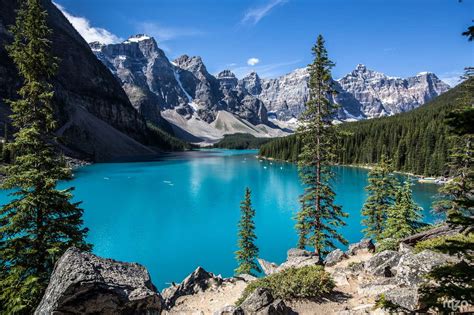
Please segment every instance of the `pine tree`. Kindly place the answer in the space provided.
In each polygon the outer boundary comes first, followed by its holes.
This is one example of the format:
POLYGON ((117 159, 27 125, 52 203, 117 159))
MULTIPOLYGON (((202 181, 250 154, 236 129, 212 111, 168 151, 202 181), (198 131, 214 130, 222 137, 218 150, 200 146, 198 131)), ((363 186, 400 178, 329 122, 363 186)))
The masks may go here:
POLYGON ((422 217, 421 213, 422 209, 413 199, 411 184, 408 180, 402 185, 396 186, 395 200, 393 205, 388 208, 387 221, 386 219, 385 229, 382 234, 384 238, 390 238, 396 240, 409 236, 417 232, 417 231, 423 224, 421 221, 422 217))
POLYGON ((84 240, 87 230, 82 227, 82 212, 77 203, 71 203, 72 189, 56 190, 57 181, 70 179, 70 172, 66 166, 61 163, 54 148, 53 132, 56 126, 52 107, 53 89, 50 81, 57 68, 57 60, 51 55, 49 38, 51 31, 47 25, 47 14, 40 5, 40 0, 24 0, 21 4, 15 25, 11 28, 14 38, 13 43, 7 47, 10 56, 16 65, 24 82, 18 92, 19 99, 9 102, 13 113, 11 119, 15 131, 12 141, 7 146, 10 151, 15 152, 14 160, 7 168, 7 176, 3 184, 3 189, 13 189, 12 201, 0 209, 0 259, 2 277, 0 281, 0 313, 30 313, 38 303, 46 287, 56 259, 69 247, 74 246, 87 250, 91 247, 84 240))
POLYGON ((305 239, 306 245, 314 247, 315 253, 321 257, 328 253, 332 249, 336 247, 334 239, 343 244, 348 243, 337 230, 346 223, 342 219, 347 216, 339 205, 335 205, 335 194, 331 186, 334 176, 330 166, 334 161, 338 134, 338 130, 331 122, 335 114, 336 106, 330 102, 329 97, 334 91, 332 86, 331 71, 334 64, 328 57, 324 39, 320 34, 312 49, 314 60, 309 66, 310 79, 309 84, 309 98, 305 109, 300 118, 300 125, 297 131, 297 136, 301 141, 302 149, 299 159, 299 171, 300 177, 305 187, 304 193, 301 197, 301 207, 296 227, 300 236, 300 242, 305 239))
POLYGON ((4 126, 4 141, 2 147, 2 161, 5 163, 9 163, 11 162, 10 155, 10 151, 8 150, 8 146, 7 146, 9 134, 8 133, 8 125, 5 121, 4 126))
POLYGON ((461 227, 461 232, 465 235, 467 240, 446 240, 434 249, 452 255, 456 255, 462 259, 458 262, 453 264, 448 264, 432 269, 428 275, 429 282, 422 286, 420 290, 422 300, 425 305, 435 308, 439 311, 453 312, 457 310, 447 308, 443 301, 449 300, 464 301, 470 304, 474 304, 474 271, 472 267, 474 260, 472 248, 472 239, 474 231, 474 200, 471 195, 474 190, 474 165, 474 154, 472 146, 474 138, 474 68, 466 68, 466 75, 467 79, 465 92, 462 98, 456 100, 462 104, 448 116, 447 124, 449 125, 454 145, 450 153, 448 166, 452 179, 440 188, 440 194, 444 199, 435 203, 434 209, 446 213, 446 220, 448 224, 461 227))
POLYGON ((247 187, 245 191, 245 195, 244 199, 241 203, 240 210, 241 208, 241 217, 238 225, 239 229, 238 236, 239 236, 238 243, 238 249, 235 254, 238 262, 238 268, 234 269, 236 274, 247 274, 254 275, 254 272, 261 272, 256 262, 259 250, 255 244, 256 237, 255 230, 255 224, 253 220, 256 211, 252 208, 251 201, 251 190, 247 187))
POLYGON ((388 210, 393 204, 395 193, 396 182, 391 173, 392 170, 390 162, 384 154, 380 159, 380 163, 371 170, 368 175, 368 179, 369 183, 366 189, 369 195, 362 209, 362 214, 365 218, 361 221, 365 227, 364 232, 367 237, 371 237, 378 241, 382 240, 382 234, 384 230, 387 216, 388 210))

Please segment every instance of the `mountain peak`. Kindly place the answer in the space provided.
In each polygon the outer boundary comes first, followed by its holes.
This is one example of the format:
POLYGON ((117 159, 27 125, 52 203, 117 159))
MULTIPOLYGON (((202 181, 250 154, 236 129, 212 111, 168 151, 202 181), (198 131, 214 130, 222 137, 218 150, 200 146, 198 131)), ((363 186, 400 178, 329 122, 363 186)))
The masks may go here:
POLYGON ((354 70, 359 71, 366 71, 367 69, 367 67, 363 64, 357 64, 356 69, 354 70))
POLYGON ((224 70, 219 73, 218 73, 217 77, 220 78, 236 78, 235 74, 230 70, 226 69, 227 70, 224 70))
POLYGON ((427 76, 434 75, 434 73, 432 72, 422 71, 424 72, 420 72, 415 76, 427 76))

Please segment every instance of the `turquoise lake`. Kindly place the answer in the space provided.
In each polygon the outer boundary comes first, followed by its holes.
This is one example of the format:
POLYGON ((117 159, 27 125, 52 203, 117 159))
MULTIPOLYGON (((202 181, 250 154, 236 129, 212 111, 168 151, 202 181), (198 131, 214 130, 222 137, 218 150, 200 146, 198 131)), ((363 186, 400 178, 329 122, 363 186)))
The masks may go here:
MULTIPOLYGON (((260 161, 255 156, 257 151, 205 150, 174 155, 152 162, 95 164, 76 170, 74 180, 61 186, 75 185, 75 200, 83 200, 85 225, 90 229, 88 239, 94 246, 94 253, 104 257, 143 264, 150 271, 154 284, 161 289, 173 281, 180 282, 199 265, 216 274, 231 276, 235 267, 234 253, 236 249, 237 224, 240 211, 239 207, 246 185, 252 189, 253 206, 256 210, 256 225, 257 243, 262 258, 279 263, 285 260, 287 250, 296 244, 293 216, 298 209, 298 197, 302 192, 295 164, 260 161)), ((367 170, 353 167, 335 167, 338 182, 334 185, 337 195, 337 201, 350 216, 342 232, 349 242, 356 242, 362 239, 360 210, 366 198, 367 170)), ((437 189, 436 185, 415 183, 413 187, 415 199, 424 209, 425 221, 433 223, 436 219, 429 210, 437 189)), ((0 200, 3 204, 7 200, 6 192, 1 192, 0 200)))

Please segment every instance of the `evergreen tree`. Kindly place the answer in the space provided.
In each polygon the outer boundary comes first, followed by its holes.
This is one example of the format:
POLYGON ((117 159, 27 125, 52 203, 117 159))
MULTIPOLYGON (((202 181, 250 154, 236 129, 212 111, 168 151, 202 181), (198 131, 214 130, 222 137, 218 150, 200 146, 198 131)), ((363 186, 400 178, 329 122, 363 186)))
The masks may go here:
POLYGON ((435 203, 435 210, 445 212, 448 225, 461 226, 461 233, 467 236, 467 241, 457 240, 447 240, 439 245, 434 249, 452 255, 457 255, 462 258, 458 263, 442 265, 432 270, 428 275, 429 282, 420 288, 421 299, 425 305, 435 308, 440 311, 452 312, 457 310, 447 308, 443 301, 450 300, 465 301, 472 305, 474 304, 474 271, 472 267, 474 260, 472 248, 472 241, 468 241, 474 232, 474 200, 472 196, 474 189, 474 181, 473 150, 472 145, 474 138, 474 68, 466 68, 467 88, 463 96, 457 100, 461 105, 448 116, 447 122, 452 135, 454 146, 450 153, 448 166, 452 180, 440 188, 440 194, 444 199, 435 203))
POLYGON ((413 198, 410 182, 407 180, 404 184, 396 187, 395 200, 394 204, 388 208, 387 221, 386 219, 385 229, 382 234, 384 238, 390 238, 397 240, 411 235, 417 232, 417 230, 424 224, 421 222, 422 216, 422 208, 417 205, 413 198))
POLYGON ((4 126, 4 141, 2 145, 2 161, 5 163, 9 163, 11 162, 10 157, 10 151, 8 150, 8 146, 7 146, 9 134, 8 133, 8 125, 5 121, 4 126))
POLYGON ((371 170, 368 175, 368 179, 369 183, 366 189, 369 195, 362 209, 362 214, 365 218, 361 221, 365 227, 364 232, 367 237, 371 237, 378 241, 382 240, 382 234, 384 230, 387 216, 388 210, 393 204, 395 193, 396 182, 391 173, 392 169, 390 162, 384 154, 380 159, 380 163, 371 170))
POLYGON ((239 236, 238 243, 238 249, 236 252, 236 258, 238 262, 238 268, 234 269, 236 274, 248 274, 252 275, 256 272, 261 272, 256 262, 256 258, 258 257, 258 249, 255 243, 256 238, 255 229, 255 224, 253 220, 255 215, 255 211, 252 207, 251 202, 251 192, 249 188, 246 188, 244 200, 241 203, 240 210, 241 208, 241 217, 238 225, 239 229, 238 236, 239 236))
POLYGON ((344 244, 348 243, 337 230, 341 226, 345 225, 343 218, 347 216, 339 205, 335 205, 335 194, 331 186, 334 176, 329 164, 334 163, 338 132, 331 122, 335 112, 335 105, 329 101, 328 96, 334 92, 331 77, 331 70, 334 64, 328 57, 324 39, 320 34, 312 49, 314 60, 309 66, 310 79, 309 84, 309 98, 305 109, 300 118, 300 125, 297 131, 297 135, 301 142, 301 153, 299 157, 299 171, 300 177, 305 187, 304 193, 301 197, 301 207, 296 227, 300 236, 300 247, 302 246, 301 242, 305 240, 306 245, 314 247, 315 253, 321 257, 336 246, 334 240, 344 244))
POLYGON ((53 145, 54 141, 53 134, 56 125, 54 120, 52 107, 53 89, 50 81, 57 68, 56 59, 51 55, 49 38, 51 31, 47 25, 47 14, 40 5, 40 0, 23 0, 18 13, 16 24, 10 29, 14 36, 13 42, 8 48, 9 55, 16 65, 24 82, 18 92, 19 99, 9 102, 13 113, 11 119, 16 131, 13 136, 13 141, 7 144, 9 150, 15 152, 14 160, 7 168, 7 176, 3 184, 3 189, 13 189, 12 201, 0 209, 0 259, 2 277, 0 281, 0 313, 30 313, 38 303, 46 287, 56 259, 68 248, 72 246, 87 250, 91 248, 84 240, 87 230, 82 227, 82 212, 77 203, 71 203, 71 189, 57 190, 56 185, 58 181, 70 178, 70 171, 59 160, 53 145))

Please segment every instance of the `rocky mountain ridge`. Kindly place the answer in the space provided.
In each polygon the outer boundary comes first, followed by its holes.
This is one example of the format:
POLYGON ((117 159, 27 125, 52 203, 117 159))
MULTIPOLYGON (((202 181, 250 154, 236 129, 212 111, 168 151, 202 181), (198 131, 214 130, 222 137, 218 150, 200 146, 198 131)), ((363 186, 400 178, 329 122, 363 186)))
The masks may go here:
MULTIPOLYGON (((408 111, 418 107, 447 91, 450 87, 438 78, 434 73, 422 72, 415 76, 403 79, 388 76, 382 73, 367 69, 365 65, 359 64, 352 72, 337 80, 332 81, 337 94, 333 96, 333 101, 341 106, 337 118, 341 120, 360 120, 392 115, 408 111)), ((251 74, 244 78, 243 81, 256 83, 254 95, 263 101, 271 115, 281 120, 288 120, 292 118, 297 118, 304 108, 304 105, 308 98, 308 88, 309 74, 307 68, 301 68, 275 79, 254 80, 256 74, 251 74)))
MULTIPOLYGON (((272 129, 281 136, 285 133, 269 123, 265 106, 260 100, 241 87, 230 72, 223 73, 215 77, 208 72, 201 58, 196 56, 192 57, 184 55, 171 62, 152 37, 140 34, 132 37, 122 43, 105 45, 96 42, 90 44, 92 50, 119 80, 133 105, 145 118, 159 125, 163 123, 162 116, 173 126, 174 133, 190 141, 209 140, 221 138, 224 133, 231 133, 242 128, 219 129, 216 122, 220 112, 226 112, 225 116, 232 115, 231 120, 241 121, 251 129, 259 125, 264 125, 272 129)), ((255 130, 261 136, 269 135, 267 131, 255 130)), ((239 125, 239 122, 231 122, 226 125, 239 125)))
MULTIPOLYGON (((246 132, 261 136, 281 135, 286 133, 277 126, 287 127, 297 120, 308 98, 308 86, 309 74, 306 68, 301 68, 275 79, 263 79, 254 71, 239 80, 230 70, 225 70, 214 76, 208 72, 201 57, 184 55, 171 62, 152 37, 140 33, 121 43, 106 45, 91 43, 91 49, 119 80, 134 106, 145 118, 158 124, 163 122, 163 118, 173 126, 174 133, 191 141, 207 140, 212 141, 227 133, 246 132), (242 122, 247 127, 219 129, 220 123, 216 122, 220 112, 226 112, 223 116, 231 119, 223 124, 228 127, 242 122)), ((390 77, 378 72, 367 69, 364 65, 358 65, 355 70, 338 80, 333 80, 333 86, 337 93, 329 96, 333 102, 340 105, 336 119, 342 121, 358 120, 391 115, 411 110, 448 90, 449 86, 440 80, 432 73, 423 73, 406 79, 390 77)))

